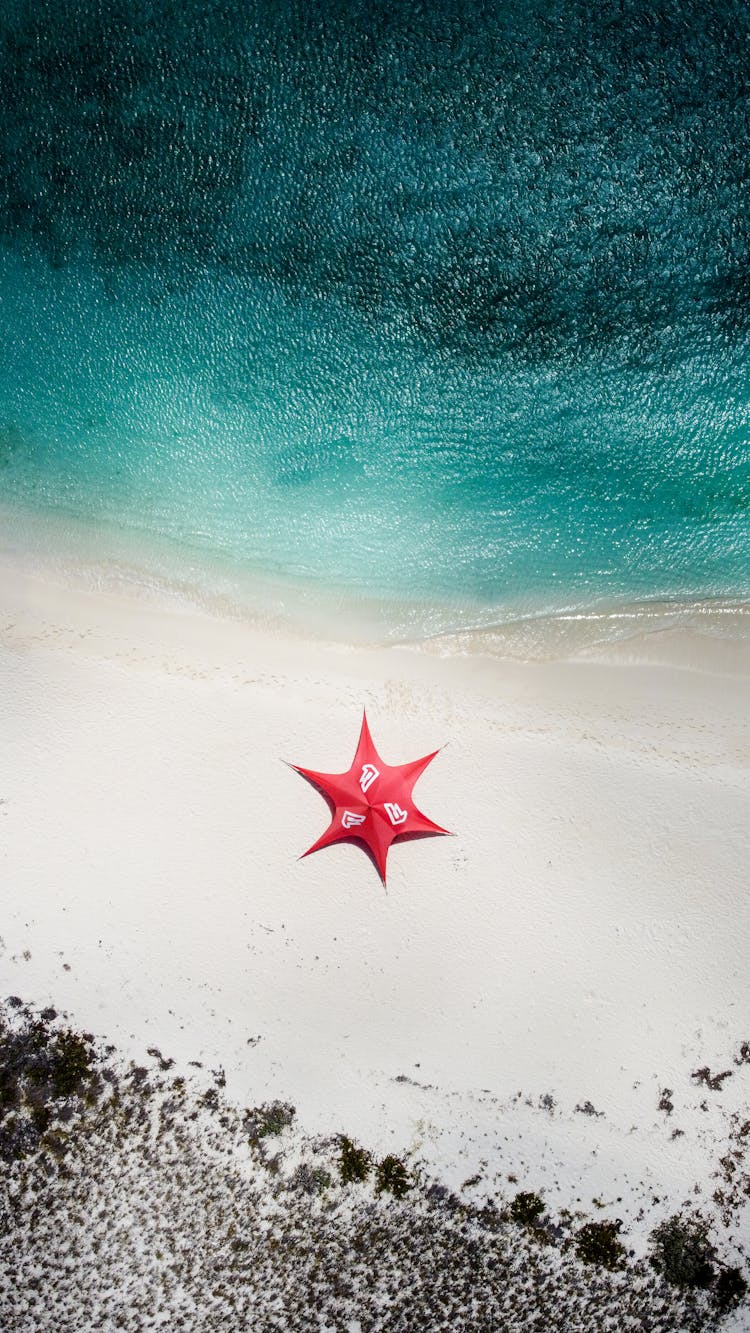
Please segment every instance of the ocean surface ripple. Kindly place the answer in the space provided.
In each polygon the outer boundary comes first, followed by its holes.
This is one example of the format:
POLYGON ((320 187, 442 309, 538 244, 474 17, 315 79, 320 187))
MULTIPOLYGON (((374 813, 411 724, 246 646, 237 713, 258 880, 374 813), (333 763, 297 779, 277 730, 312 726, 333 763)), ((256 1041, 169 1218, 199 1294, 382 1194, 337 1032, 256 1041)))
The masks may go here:
POLYGON ((750 9, 728 0, 669 0, 664 4, 527 3, 255 3, 98 0, 4 0, 0 53, 0 298, 4 332, 0 376, 0 500, 169 542, 209 568, 273 576, 387 602, 475 606, 480 622, 617 601, 750 597, 750 210, 750 9))

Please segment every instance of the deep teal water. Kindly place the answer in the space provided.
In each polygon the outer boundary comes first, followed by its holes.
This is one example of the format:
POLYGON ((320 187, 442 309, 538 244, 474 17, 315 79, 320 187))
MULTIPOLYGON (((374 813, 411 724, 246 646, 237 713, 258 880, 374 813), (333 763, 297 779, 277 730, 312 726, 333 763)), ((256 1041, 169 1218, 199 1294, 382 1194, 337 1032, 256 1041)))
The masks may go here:
POLYGON ((549 611, 609 599, 750 597, 750 12, 744 3, 597 4, 251 4, 76 0, 71 5, 2 2, 0 160, 0 500, 124 527, 238 571, 262 571, 367 596, 479 604, 500 618, 523 607, 549 611))

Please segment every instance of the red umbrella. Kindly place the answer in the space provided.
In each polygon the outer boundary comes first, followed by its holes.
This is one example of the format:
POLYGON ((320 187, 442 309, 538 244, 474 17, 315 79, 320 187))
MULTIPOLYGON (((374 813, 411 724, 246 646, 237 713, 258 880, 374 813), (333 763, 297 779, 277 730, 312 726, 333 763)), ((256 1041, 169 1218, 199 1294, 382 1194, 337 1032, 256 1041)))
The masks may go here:
POLYGON ((387 855, 392 842, 399 837, 428 834, 445 834, 449 832, 422 814, 413 802, 412 791, 417 780, 438 751, 407 764, 391 766, 384 763, 374 746, 364 713, 361 732, 353 762, 348 771, 340 774, 327 774, 292 765, 296 770, 320 789, 331 806, 332 816, 330 826, 303 856, 342 840, 358 839, 367 846, 385 884, 387 855))

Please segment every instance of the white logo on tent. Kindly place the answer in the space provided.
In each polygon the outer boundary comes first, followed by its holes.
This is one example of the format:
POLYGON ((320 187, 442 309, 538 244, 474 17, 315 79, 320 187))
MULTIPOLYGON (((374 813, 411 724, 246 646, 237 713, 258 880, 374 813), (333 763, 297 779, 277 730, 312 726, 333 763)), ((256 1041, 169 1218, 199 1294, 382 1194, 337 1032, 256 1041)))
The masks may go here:
POLYGON ((365 815, 359 814, 352 812, 346 809, 342 817, 342 824, 344 828, 348 828, 360 825, 365 821, 365 815))
POLYGON ((391 802, 384 803, 384 808, 392 825, 397 826, 403 823, 407 818, 407 812, 400 807, 397 803, 391 802))
POLYGON ((379 770, 372 764, 366 764, 362 768, 362 772, 359 782, 360 788, 364 794, 372 784, 376 778, 380 776, 379 770))

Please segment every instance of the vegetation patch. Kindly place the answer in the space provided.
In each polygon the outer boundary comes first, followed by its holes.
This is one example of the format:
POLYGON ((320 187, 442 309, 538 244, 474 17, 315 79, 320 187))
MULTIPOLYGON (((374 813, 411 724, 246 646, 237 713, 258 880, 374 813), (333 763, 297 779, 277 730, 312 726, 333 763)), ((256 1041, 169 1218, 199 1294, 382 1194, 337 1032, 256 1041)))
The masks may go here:
POLYGON ((584 1262, 608 1269, 614 1269, 622 1267, 625 1261, 626 1251, 619 1239, 622 1224, 620 1220, 605 1222, 595 1222, 589 1223, 580 1228, 574 1239, 577 1254, 584 1262))
POLYGON ((541 1196, 525 1191, 507 1209, 469 1203, 437 1181, 422 1181, 393 1153, 378 1162, 351 1138, 277 1137, 293 1123, 294 1107, 275 1101, 244 1112, 219 1096, 213 1114, 207 1114, 204 1077, 175 1075, 170 1060, 151 1051, 157 1066, 148 1072, 119 1060, 111 1047, 101 1052, 52 1013, 35 1015, 20 1004, 0 1011, 0 1329, 37 1333, 40 1328, 168 1328, 188 1333, 283 1326, 287 1333, 354 1326, 391 1333, 479 1333, 483 1330, 557 1328, 573 1333, 620 1327, 658 1329, 663 1333, 702 1333, 748 1294, 742 1272, 718 1265, 709 1307, 704 1291, 669 1284, 647 1264, 636 1264, 624 1281, 605 1271, 620 1264, 619 1223, 592 1224, 571 1237, 572 1217, 561 1212, 559 1226, 539 1220, 545 1210, 541 1196), (370 1178, 373 1190, 352 1191, 345 1186, 370 1178), (257 1136, 255 1152, 248 1153, 248 1131, 257 1136), (123 1289, 123 1259, 130 1279, 123 1289), (583 1271, 578 1256, 592 1263, 583 1271))
POLYGON ((343 1184, 347 1184, 365 1181, 369 1175, 372 1164, 371 1154, 365 1149, 357 1145, 346 1136, 341 1136, 340 1143, 339 1168, 340 1177, 343 1184))
POLYGON ((714 1289, 714 1296, 719 1310, 723 1313, 733 1308, 744 1300, 748 1291, 748 1284, 738 1267, 728 1266, 723 1268, 718 1277, 714 1289))
POLYGON ((658 1104, 658 1109, 663 1111, 670 1116, 674 1108, 674 1104, 672 1101, 673 1090, 665 1087, 661 1092, 658 1104))
POLYGON ((720 1207, 722 1220, 727 1227, 744 1212, 750 1194, 750 1119, 745 1119, 743 1113, 734 1113, 730 1120, 730 1133, 726 1152, 719 1160, 721 1183, 713 1193, 713 1200, 720 1207))
POLYGON ((600 1118, 604 1117, 604 1112, 598 1111, 594 1106, 591 1101, 588 1099, 581 1103, 575 1105, 575 1111, 582 1114, 593 1117, 600 1118))
POLYGON ((376 1191, 379 1195, 384 1192, 390 1193, 396 1198, 403 1198, 413 1187, 413 1181, 410 1173, 402 1161, 396 1155, 388 1155, 378 1163, 376 1170, 376 1191))
POLYGON ((514 1221, 526 1226, 536 1226, 545 1209, 543 1201, 538 1194, 531 1192, 519 1192, 513 1200, 510 1206, 510 1215, 514 1221))
POLYGON ((332 1178, 329 1172, 323 1168, 314 1166, 309 1163, 302 1162, 295 1170, 291 1178, 292 1187, 308 1195, 322 1194, 332 1183, 332 1178))
POLYGON ((652 1250, 650 1261, 655 1270, 669 1283, 679 1287, 698 1288, 709 1287, 715 1276, 715 1250, 708 1237, 708 1224, 698 1216, 687 1217, 675 1214, 660 1224, 652 1234, 652 1250))
POLYGON ((49 1048, 49 1076, 54 1097, 66 1097, 82 1092, 85 1086, 91 1080, 93 1052, 89 1039, 80 1037, 72 1031, 68 1030, 56 1034, 49 1048))
POLYGON ((279 1135, 292 1124, 297 1110, 293 1105, 277 1100, 261 1105, 248 1111, 245 1116, 245 1126, 252 1143, 267 1137, 279 1135))
POLYGON ((704 1066, 691 1074, 691 1078, 699 1085, 703 1085, 714 1091, 721 1091, 723 1083, 726 1079, 733 1076, 733 1071, 726 1070, 719 1073, 713 1074, 708 1066, 704 1066))
MULTIPOLYGON (((12 1024, 0 1022, 0 1157, 7 1162, 26 1158, 36 1149, 54 1121, 68 1122, 73 1115, 75 1102, 95 1103, 104 1085, 96 1066, 91 1037, 49 1027, 57 1016, 54 1010, 48 1009, 38 1018, 22 1010, 18 1010, 18 1021, 12 1024)), ((58 1135, 57 1148, 63 1142, 58 1135)))

